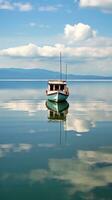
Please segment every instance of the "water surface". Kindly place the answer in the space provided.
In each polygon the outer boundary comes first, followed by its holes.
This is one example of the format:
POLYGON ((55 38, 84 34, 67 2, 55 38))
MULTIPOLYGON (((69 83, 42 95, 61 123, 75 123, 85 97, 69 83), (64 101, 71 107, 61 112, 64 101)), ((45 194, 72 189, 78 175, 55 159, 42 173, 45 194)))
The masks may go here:
POLYGON ((112 200, 112 82, 69 82, 70 94, 68 101, 64 104, 54 104, 46 101, 45 91, 47 86, 47 82, 14 82, 0 82, 0 200, 18 200, 23 199, 32 200, 43 200, 47 199, 52 200, 83 200, 87 199, 91 200, 112 200))

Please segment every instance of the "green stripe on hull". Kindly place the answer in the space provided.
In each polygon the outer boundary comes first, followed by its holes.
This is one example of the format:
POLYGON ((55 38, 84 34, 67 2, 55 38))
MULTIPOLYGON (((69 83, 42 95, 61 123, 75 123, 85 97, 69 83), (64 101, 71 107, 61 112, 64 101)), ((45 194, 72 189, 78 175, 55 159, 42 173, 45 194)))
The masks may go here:
POLYGON ((47 96, 49 98, 47 99, 51 101, 60 102, 65 101, 68 97, 68 95, 66 95, 59 93, 54 93, 56 94, 52 94, 47 96))

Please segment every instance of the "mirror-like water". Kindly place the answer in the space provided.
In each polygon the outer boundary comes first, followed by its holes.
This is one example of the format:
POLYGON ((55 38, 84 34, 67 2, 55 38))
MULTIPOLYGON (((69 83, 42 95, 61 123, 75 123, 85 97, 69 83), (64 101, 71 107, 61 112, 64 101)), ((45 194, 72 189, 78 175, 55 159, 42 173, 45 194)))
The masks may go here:
POLYGON ((23 199, 32 200, 47 200, 82 200, 86 199, 93 200, 112 200, 112 83, 100 82, 69 82, 70 96, 67 102, 61 103, 59 104, 50 102, 46 100, 45 91, 47 86, 47 82, 0 82, 0 200, 18 200, 23 199))

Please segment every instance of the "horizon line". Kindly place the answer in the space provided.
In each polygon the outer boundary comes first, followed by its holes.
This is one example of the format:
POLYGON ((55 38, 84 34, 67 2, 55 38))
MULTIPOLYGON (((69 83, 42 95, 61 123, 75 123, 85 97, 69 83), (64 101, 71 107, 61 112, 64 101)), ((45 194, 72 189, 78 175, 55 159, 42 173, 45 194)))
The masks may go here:
MULTIPOLYGON (((49 80, 55 80, 53 79, 0 79, 0 82, 15 82, 13 81, 23 82, 21 81, 28 82, 28 81, 31 82, 37 82, 35 81, 40 82, 47 82, 49 80)), ((89 81, 94 82, 98 82, 96 81, 101 82, 112 82, 112 79, 69 79, 65 81, 70 82, 77 82, 75 81, 82 82, 87 82, 89 81)))

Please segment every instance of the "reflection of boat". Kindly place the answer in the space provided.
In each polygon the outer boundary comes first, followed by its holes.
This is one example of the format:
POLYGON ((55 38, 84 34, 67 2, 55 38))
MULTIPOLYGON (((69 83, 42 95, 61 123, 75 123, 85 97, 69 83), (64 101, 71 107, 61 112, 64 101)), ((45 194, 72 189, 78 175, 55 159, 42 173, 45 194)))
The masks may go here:
POLYGON ((48 109, 48 119, 55 120, 66 120, 66 116, 68 112, 68 109, 69 105, 67 101, 56 103, 58 102, 53 102, 48 100, 46 103, 46 105, 48 109))

